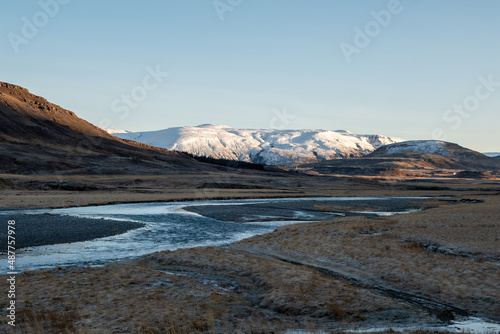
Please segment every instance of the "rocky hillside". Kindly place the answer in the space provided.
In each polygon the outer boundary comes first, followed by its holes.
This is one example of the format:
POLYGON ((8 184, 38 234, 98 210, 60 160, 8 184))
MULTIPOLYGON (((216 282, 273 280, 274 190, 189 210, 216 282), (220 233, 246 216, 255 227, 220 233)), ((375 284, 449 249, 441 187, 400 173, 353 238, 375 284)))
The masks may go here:
POLYGON ((72 112, 52 103, 41 97, 31 94, 27 89, 11 84, 0 82, 0 172, 21 174, 45 172, 56 173, 88 173, 92 174, 111 173, 139 173, 145 171, 166 172, 178 169, 191 169, 200 168, 200 164, 192 159, 181 154, 135 142, 123 140, 112 136, 99 128, 78 117, 72 112))

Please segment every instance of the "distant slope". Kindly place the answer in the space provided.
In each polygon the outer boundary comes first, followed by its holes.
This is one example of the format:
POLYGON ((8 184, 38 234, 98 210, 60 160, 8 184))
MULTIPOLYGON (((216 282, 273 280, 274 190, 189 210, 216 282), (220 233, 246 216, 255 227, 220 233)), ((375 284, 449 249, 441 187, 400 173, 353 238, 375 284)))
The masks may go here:
POLYGON ((194 155, 221 159, 236 160, 269 165, 294 166, 298 164, 334 159, 360 157, 367 154, 384 145, 402 141, 401 139, 377 135, 360 135, 341 130, 336 131, 324 130, 284 130, 262 129, 236 129, 221 125, 202 125, 195 127, 179 127, 156 131, 142 132, 135 132, 107 129, 108 132, 121 138, 135 140, 146 144, 189 153, 194 155))
POLYGON ((500 170, 500 161, 475 151, 463 147, 453 143, 431 140, 423 140, 419 141, 407 141, 383 146, 362 158, 338 161, 330 161, 314 164, 302 165, 301 168, 310 169, 322 174, 347 174, 376 175, 391 172, 405 171, 408 172, 423 172, 427 171, 432 172, 440 169, 492 171, 496 171, 500 170))
POLYGON ((485 152, 487 153, 482 153, 485 155, 489 157, 498 158, 500 159, 500 152, 485 152))
POLYGON ((495 169, 499 167, 496 160, 489 157, 483 154, 463 147, 457 144, 442 141, 430 140, 422 140, 418 141, 408 141, 385 146, 378 149, 366 157, 387 157, 410 158, 415 158, 424 160, 436 168, 471 169, 486 170, 495 169))
POLYGON ((11 84, 0 82, 0 172, 9 173, 65 172, 100 173, 112 173, 137 172, 144 170, 156 169, 156 172, 172 170, 179 168, 191 168, 200 164, 192 159, 180 154, 134 142, 123 140, 112 136, 101 129, 77 117, 74 113, 49 102, 44 98, 31 94, 27 89, 11 84))

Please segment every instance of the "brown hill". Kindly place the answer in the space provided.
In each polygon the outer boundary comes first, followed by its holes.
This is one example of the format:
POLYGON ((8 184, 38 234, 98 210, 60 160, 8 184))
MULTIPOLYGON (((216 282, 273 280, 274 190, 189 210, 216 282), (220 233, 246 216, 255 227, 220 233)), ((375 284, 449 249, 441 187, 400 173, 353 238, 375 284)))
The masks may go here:
POLYGON ((185 155, 131 141, 123 140, 112 136, 88 122, 77 117, 74 113, 49 102, 44 98, 31 94, 27 89, 11 84, 0 82, 0 172, 21 174, 47 172, 68 173, 112 174, 158 173, 179 172, 183 170, 198 170, 206 166, 185 155))
POLYGON ((431 140, 407 141, 383 146, 371 153, 361 158, 332 160, 319 163, 302 165, 301 169, 309 169, 321 174, 369 175, 391 174, 396 175, 410 175, 438 173, 443 170, 471 170, 496 172, 500 170, 500 164, 498 159, 491 158, 480 153, 452 143, 431 140))
POLYGON ((494 159, 476 151, 466 148, 454 143, 434 140, 417 140, 402 142, 384 146, 380 148, 365 157, 375 157, 417 159, 422 160, 429 164, 435 168, 475 170, 489 171, 500 169, 500 164, 494 159))

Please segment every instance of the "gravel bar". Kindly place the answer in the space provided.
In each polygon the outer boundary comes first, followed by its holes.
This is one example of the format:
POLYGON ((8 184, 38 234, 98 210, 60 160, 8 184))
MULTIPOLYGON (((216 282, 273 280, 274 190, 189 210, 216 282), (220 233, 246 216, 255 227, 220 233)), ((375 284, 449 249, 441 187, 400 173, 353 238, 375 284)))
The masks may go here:
POLYGON ((410 199, 404 198, 393 198, 381 200, 356 200, 350 201, 320 200, 311 199, 291 202, 286 200, 279 202, 248 204, 222 205, 190 205, 183 208, 183 210, 195 213, 218 220, 240 222, 277 221, 313 221, 326 220, 346 216, 356 216, 377 217, 376 214, 365 213, 367 212, 402 212, 411 209, 420 209, 425 207, 423 200, 410 199))
POLYGON ((48 214, 26 215, 21 214, 15 215, 4 215, 0 216, 1 221, 0 240, 5 240, 1 244, 0 251, 5 253, 7 250, 7 228, 8 220, 15 220, 15 245, 16 249, 37 246, 85 241, 124 233, 130 230, 145 226, 145 224, 127 221, 118 221, 102 219, 94 219, 48 214))

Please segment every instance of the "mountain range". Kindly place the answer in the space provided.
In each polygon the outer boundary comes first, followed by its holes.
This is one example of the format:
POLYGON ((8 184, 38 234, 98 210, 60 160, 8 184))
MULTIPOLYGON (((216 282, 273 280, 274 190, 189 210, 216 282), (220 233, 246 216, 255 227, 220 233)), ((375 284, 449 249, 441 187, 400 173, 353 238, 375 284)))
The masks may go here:
POLYGON ((237 129, 222 125, 205 124, 193 127, 175 127, 156 131, 136 132, 112 129, 105 129, 109 133, 120 138, 137 141, 146 144, 171 150, 190 153, 194 155, 219 159, 236 160, 268 165, 277 165, 291 167, 306 163, 311 163, 337 159, 362 157, 382 146, 403 141, 402 139, 380 135, 362 135, 343 130, 287 130, 265 129, 237 129))
POLYGON ((148 132, 134 132, 118 130, 103 130, 80 118, 72 112, 31 93, 23 87, 0 82, 0 172, 18 174, 50 173, 55 174, 158 174, 221 171, 214 163, 229 166, 226 162, 213 159, 237 160, 259 164, 294 167, 300 171, 324 174, 377 175, 395 171, 410 171, 414 172, 423 170, 434 174, 438 170, 466 170, 491 171, 497 174, 500 169, 500 159, 487 156, 452 143, 431 140, 425 141, 404 141, 398 138, 376 135, 361 135, 342 130, 278 130, 236 129, 221 125, 202 125, 195 127, 180 127, 148 132), (201 161, 181 152, 210 158, 201 161))
POLYGON ((222 125, 205 124, 194 127, 178 127, 155 131, 137 132, 112 129, 105 129, 109 133, 123 139, 134 140, 142 143, 175 151, 186 152, 193 155, 218 159, 236 160, 260 164, 293 167, 304 172, 312 172, 323 174, 360 175, 400 174, 413 175, 433 175, 447 169, 447 175, 453 175, 454 171, 464 170, 495 171, 500 170, 500 160, 460 146, 456 144, 435 140, 419 140, 407 141, 397 138, 380 135, 366 135, 354 134, 345 130, 285 130, 263 129, 237 129, 222 125))

